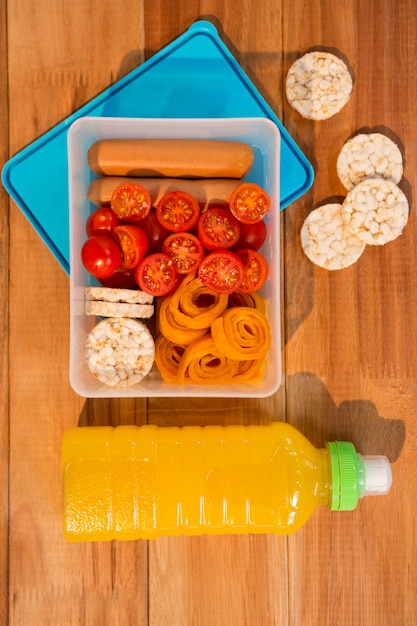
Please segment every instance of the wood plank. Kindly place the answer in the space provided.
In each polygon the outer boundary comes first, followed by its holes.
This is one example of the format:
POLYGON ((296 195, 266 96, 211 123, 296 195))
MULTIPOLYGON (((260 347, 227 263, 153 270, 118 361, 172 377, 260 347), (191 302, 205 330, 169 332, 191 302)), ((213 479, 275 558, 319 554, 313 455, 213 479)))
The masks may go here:
MULTIPOLYGON (((9 306, 7 297, 2 297, 0 301, 0 343, 2 347, 0 361, 0 522, 0 551, 3 556, 0 562, 0 612, 6 623, 8 619, 8 579, 9 575, 8 542, 9 464, 9 340, 7 331, 9 306)), ((8 91, 7 86, 8 64, 7 37, 7 21, 6 0, 0 0, 0 170, 8 157, 8 91)), ((8 198, 4 188, 0 185, 0 293, 8 294, 9 276, 9 207, 8 198)))
MULTIPOLYGON (((205 626, 225 626, 231 624, 254 624, 262 622, 263 626, 287 624, 287 542, 285 538, 254 536, 225 537, 161 538, 149 543, 149 623, 155 626, 161 624, 189 624, 205 626)), ((146 11, 147 50, 156 51, 184 32, 195 20, 204 17, 214 24, 228 47, 271 105, 279 109, 280 83, 281 16, 280 7, 275 2, 203 3, 188 0, 166 4, 160 1, 149 2, 146 11), (261 38, 252 34, 261 32, 265 33, 261 38)), ((149 422, 159 424, 194 424, 267 423, 275 419, 285 419, 284 396, 282 389, 273 397, 265 400, 235 399, 149 399, 149 422)))
MULTIPOLYGON (((61 526, 60 447, 63 431, 79 423, 117 423, 120 411, 127 420, 144 420, 145 401, 134 403, 85 402, 70 389, 68 373, 69 341, 69 283, 67 277, 17 208, 11 205, 10 321, 10 367, 11 389, 10 395, 11 485, 10 508, 10 624, 144 624, 147 620, 147 548, 146 543, 73 545, 64 541, 61 526)), ((139 3, 131 4, 128 20, 124 7, 113 1, 79 3, 69 3, 46 0, 38 4, 9 0, 8 5, 9 94, 10 108, 10 149, 13 153, 61 120, 115 80, 143 58, 143 6, 139 3)), ((60 206, 57 197, 57 207, 51 207, 51 219, 60 206)))
POLYGON ((266 625, 287 624, 287 579, 286 538, 270 536, 243 536, 161 538, 150 544, 149 621, 150 626, 158 626, 162 624, 192 624, 196 626, 228 626, 232 624, 261 624, 266 625))
POLYGON ((394 624, 414 622, 416 577, 413 566, 416 556, 416 544, 409 516, 405 513, 417 486, 415 476, 408 471, 416 452, 415 408, 416 404, 416 317, 409 312, 416 310, 415 247, 417 226, 412 216, 401 238, 383 247, 368 247, 357 264, 340 272, 329 273, 313 266, 302 253, 297 234, 306 215, 317 203, 334 196, 343 198, 345 192, 337 178, 335 167, 337 154, 346 139, 358 129, 379 130, 398 140, 405 156, 404 176, 400 185, 410 199, 415 179, 415 152, 411 139, 416 133, 416 85, 408 78, 416 66, 415 13, 413 2, 363 3, 350 0, 341 6, 329 2, 305 3, 300 1, 284 3, 284 29, 285 71, 296 57, 318 43, 345 54, 356 75, 351 100, 341 113, 325 122, 314 123, 304 120, 285 103, 284 120, 287 127, 299 139, 316 165, 316 179, 312 191, 285 212, 287 415, 319 447, 328 439, 351 439, 362 454, 385 453, 393 464, 394 484, 389 496, 361 501, 357 511, 346 513, 318 512, 306 527, 289 541, 290 607, 291 624, 315 625, 394 624), (293 20, 302 12, 304 20, 293 20))

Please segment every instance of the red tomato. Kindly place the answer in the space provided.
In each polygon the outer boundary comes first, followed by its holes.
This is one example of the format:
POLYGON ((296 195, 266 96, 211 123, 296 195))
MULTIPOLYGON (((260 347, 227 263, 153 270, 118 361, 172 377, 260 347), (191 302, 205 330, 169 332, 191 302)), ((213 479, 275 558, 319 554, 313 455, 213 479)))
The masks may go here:
POLYGON ((257 222, 263 220, 270 210, 270 199, 267 193, 258 185, 254 183, 242 183, 234 190, 229 201, 229 206, 232 213, 239 221, 248 224, 252 224, 257 222))
POLYGON ((120 224, 121 221, 110 207, 102 207, 93 211, 86 220, 86 233, 88 237, 100 234, 111 236, 112 229, 120 224))
POLYGON ((86 240, 82 247, 81 254, 82 263, 87 271, 94 276, 98 278, 104 278, 110 276, 121 265, 122 254, 120 249, 116 242, 108 236, 104 235, 94 235, 86 240))
POLYGON ((195 198, 189 194, 181 191, 173 191, 164 195, 160 200, 156 208, 156 215, 161 224, 167 229, 172 232, 181 232, 190 231, 197 223, 200 213, 200 208, 199 204, 195 198))
POLYGON ((266 260, 260 253, 250 248, 237 251, 236 254, 241 260, 243 264, 244 272, 243 279, 238 291, 245 293, 249 293, 259 290, 264 284, 268 276, 268 265, 266 260))
POLYGON ((203 246, 199 239, 194 234, 183 232, 185 233, 174 233, 167 237, 162 246, 162 252, 166 254, 173 260, 176 270, 180 274, 187 274, 197 269, 204 256, 204 251, 203 246))
POLYGON ((167 296, 173 294, 177 289, 181 283, 185 276, 177 273, 176 276, 174 283, 170 290, 165 295, 167 296))
POLYGON ((244 271, 242 262, 236 254, 228 250, 218 250, 207 255, 201 263, 199 268, 198 275, 201 281, 209 288, 218 293, 229 294, 239 289, 243 279, 244 271))
POLYGON ((224 208, 214 207, 216 208, 210 208, 201 214, 198 223, 198 235, 203 245, 207 250, 226 249, 231 247, 237 243, 240 235, 240 227, 239 223, 230 212, 230 211, 224 208))
POLYGON ((133 269, 118 268, 111 276, 102 278, 97 278, 100 284, 106 287, 111 288, 124 288, 126 289, 137 288, 137 284, 135 278, 135 273, 133 269))
POLYGON ((141 185, 134 183, 125 183, 118 186, 114 191, 111 198, 111 207, 117 216, 122 220, 129 222, 136 222, 141 220, 149 214, 151 207, 151 197, 147 190, 141 185))
POLYGON ((151 210, 149 214, 140 222, 140 227, 145 233, 147 237, 149 246, 148 253, 161 252, 163 242, 170 233, 159 221, 155 211, 151 210))
POLYGON ((138 264, 145 256, 149 247, 147 238, 143 230, 131 224, 123 224, 125 225, 116 226, 113 230, 113 237, 120 247, 122 252, 122 259, 121 264, 123 268, 130 269, 135 268, 138 264))
POLYGON ((137 267, 135 273, 135 278, 137 283, 142 290, 154 296, 164 296, 171 292, 176 282, 177 274, 174 263, 168 255, 161 253, 155 253, 145 257, 141 263, 137 267))
POLYGON ((250 248, 255 250, 259 250, 266 239, 267 229, 265 222, 262 219, 261 221, 251 224, 240 223, 240 236, 238 242, 233 248, 237 250, 245 248, 250 248))

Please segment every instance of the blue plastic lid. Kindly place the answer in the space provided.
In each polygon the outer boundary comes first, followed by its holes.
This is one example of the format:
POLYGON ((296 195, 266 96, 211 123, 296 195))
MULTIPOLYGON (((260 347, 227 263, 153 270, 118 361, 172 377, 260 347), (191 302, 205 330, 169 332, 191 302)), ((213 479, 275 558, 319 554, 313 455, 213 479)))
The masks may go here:
POLYGON ((309 189, 314 179, 314 172, 310 163, 278 119, 275 114, 221 40, 215 27, 208 21, 197 21, 187 31, 126 76, 111 86, 11 158, 5 165, 2 172, 3 185, 64 269, 69 275, 69 218, 67 132, 70 125, 78 118, 84 116, 169 118, 249 117, 267 117, 276 123, 281 133, 281 165, 280 198, 281 210, 292 203, 309 189))

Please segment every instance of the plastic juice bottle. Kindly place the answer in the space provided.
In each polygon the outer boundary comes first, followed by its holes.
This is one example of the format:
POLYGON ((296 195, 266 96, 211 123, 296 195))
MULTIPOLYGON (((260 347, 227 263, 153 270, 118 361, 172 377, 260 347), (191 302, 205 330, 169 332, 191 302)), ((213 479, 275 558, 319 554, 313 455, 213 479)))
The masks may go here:
POLYGON ((363 495, 388 493, 392 480, 390 464, 384 456, 361 457, 350 442, 331 442, 321 449, 317 449, 297 430, 287 423, 275 422, 269 425, 185 427, 129 426, 72 428, 64 434, 62 449, 63 476, 64 534, 68 541, 92 541, 149 539, 161 536, 234 533, 273 533, 284 535, 294 532, 308 520, 318 506, 323 505, 332 510, 353 510, 363 495))

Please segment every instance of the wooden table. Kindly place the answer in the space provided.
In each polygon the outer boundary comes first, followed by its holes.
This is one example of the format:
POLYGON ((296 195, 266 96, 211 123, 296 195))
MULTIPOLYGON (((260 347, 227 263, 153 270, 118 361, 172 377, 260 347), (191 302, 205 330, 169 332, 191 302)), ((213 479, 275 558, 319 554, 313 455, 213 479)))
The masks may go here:
MULTIPOLYGON (((417 443, 417 227, 413 195, 417 173, 417 13, 414 0, 359 1, 195 0, 84 0, 0 0, 0 157, 2 162, 185 31, 197 18, 211 19, 246 72, 315 166, 315 181, 311 190, 282 213, 282 299, 284 383, 276 395, 264 400, 215 400, 208 406, 204 400, 86 400, 77 396, 69 385, 69 282, 67 276, 4 190, 0 189, 0 286, 1 379, 0 390, 0 612, 2 623, 18 626, 120 625, 185 626, 411 626, 417 623, 417 552, 415 510, 417 443), (317 446, 333 438, 350 439, 363 454, 385 453, 392 463, 394 482, 389 496, 361 501, 352 514, 319 510, 303 529, 289 538, 270 536, 174 538, 112 544, 65 544, 61 529, 60 445, 64 430, 78 424, 154 423, 158 424, 265 423, 284 419, 302 430, 317 446), (345 193, 334 170, 337 153, 347 137, 359 129, 380 129, 398 138, 406 160, 401 186, 410 200, 411 216, 401 238, 383 247, 368 247, 358 263, 340 272, 328 272, 312 265, 301 252, 299 233, 303 220, 319 201, 345 193), (317 45, 344 53, 356 74, 352 99, 340 114, 323 123, 304 120, 288 106, 283 90, 285 73, 296 56, 317 45)), ((50 218, 60 210, 58 197, 50 218)))

